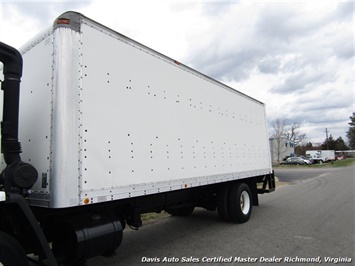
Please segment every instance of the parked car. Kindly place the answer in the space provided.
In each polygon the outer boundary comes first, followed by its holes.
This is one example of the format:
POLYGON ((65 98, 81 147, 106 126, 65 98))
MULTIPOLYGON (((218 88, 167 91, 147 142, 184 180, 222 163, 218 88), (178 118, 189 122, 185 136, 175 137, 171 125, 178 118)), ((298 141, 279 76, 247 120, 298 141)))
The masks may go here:
POLYGON ((312 159, 308 157, 303 156, 299 156, 299 158, 303 159, 305 163, 309 165, 314 163, 312 159))
POLYGON ((291 157, 287 159, 287 160, 280 163, 282 165, 286 164, 297 165, 304 165, 305 163, 303 159, 298 157, 291 157))

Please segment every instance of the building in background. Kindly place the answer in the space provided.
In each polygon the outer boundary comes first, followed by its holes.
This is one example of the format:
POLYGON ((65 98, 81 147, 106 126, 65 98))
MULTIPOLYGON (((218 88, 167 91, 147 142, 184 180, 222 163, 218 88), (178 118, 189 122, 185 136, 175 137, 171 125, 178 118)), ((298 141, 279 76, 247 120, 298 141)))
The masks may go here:
POLYGON ((284 137, 280 137, 282 138, 269 138, 270 146, 270 150, 272 163, 279 163, 285 159, 289 157, 294 157, 295 155, 295 143, 292 141, 284 137))

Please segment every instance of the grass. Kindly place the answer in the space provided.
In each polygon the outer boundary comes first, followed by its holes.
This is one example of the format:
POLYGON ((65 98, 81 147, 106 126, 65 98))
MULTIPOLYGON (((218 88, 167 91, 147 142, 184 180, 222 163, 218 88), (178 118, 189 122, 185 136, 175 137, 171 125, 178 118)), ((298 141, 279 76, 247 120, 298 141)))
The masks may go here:
POLYGON ((355 158, 348 158, 344 160, 337 160, 337 161, 320 164, 306 165, 273 165, 274 168, 318 168, 337 167, 345 167, 353 165, 355 165, 355 158))
POLYGON ((142 214, 141 217, 141 218, 143 222, 147 222, 152 221, 158 218, 162 218, 170 216, 167 212, 163 211, 159 213, 157 213, 155 212, 142 214))
POLYGON ((333 162, 331 166, 334 167, 345 167, 355 165, 355 158, 347 158, 347 159, 333 162))

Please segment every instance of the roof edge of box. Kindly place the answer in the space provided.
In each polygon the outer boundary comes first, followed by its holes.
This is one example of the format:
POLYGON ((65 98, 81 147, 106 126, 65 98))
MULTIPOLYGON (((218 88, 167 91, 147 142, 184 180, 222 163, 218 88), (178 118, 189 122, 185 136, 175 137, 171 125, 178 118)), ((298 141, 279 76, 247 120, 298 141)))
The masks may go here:
POLYGON ((62 27, 69 28, 77 32, 80 32, 81 20, 81 19, 83 16, 82 14, 74 11, 67 11, 56 18, 53 24, 53 30, 57 29, 62 27))

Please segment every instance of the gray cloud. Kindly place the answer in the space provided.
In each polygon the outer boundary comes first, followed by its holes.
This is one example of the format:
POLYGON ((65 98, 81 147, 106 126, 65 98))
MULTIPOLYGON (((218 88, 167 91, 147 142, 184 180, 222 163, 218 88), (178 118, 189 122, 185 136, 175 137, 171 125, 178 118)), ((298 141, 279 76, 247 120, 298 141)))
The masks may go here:
POLYGON ((203 10, 206 15, 210 16, 223 15, 223 14, 228 12, 228 10, 231 6, 236 4, 235 0, 234 2, 206 2, 203 6, 203 10))
POLYGON ((234 81, 242 80, 248 78, 250 73, 250 69, 254 67, 257 59, 252 56, 249 51, 242 51, 239 53, 229 54, 229 57, 222 57, 211 60, 215 63, 206 62, 206 64, 202 63, 196 67, 214 78, 221 80, 236 80, 234 81))
POLYGON ((336 87, 331 86, 328 88, 323 90, 324 93, 320 93, 318 101, 314 96, 309 96, 312 92, 304 94, 303 100, 299 104, 299 109, 305 112, 324 111, 325 109, 330 110, 336 112, 341 109, 345 107, 345 108, 352 104, 352 98, 347 97, 343 93, 338 91, 336 87))
MULTIPOLYGON (((311 65, 316 69, 321 68, 330 57, 334 55, 342 59, 348 59, 354 56, 352 38, 347 32, 333 30, 329 32, 323 31, 326 26, 332 23, 339 23, 336 19, 340 17, 340 22, 348 22, 353 13, 351 3, 339 3, 334 12, 314 18, 297 10, 300 3, 269 3, 260 9, 254 22, 249 22, 253 26, 248 28, 247 32, 240 26, 237 17, 235 21, 236 25, 230 24, 225 27, 223 32, 215 32, 211 28, 212 39, 210 43, 202 44, 196 49, 192 51, 189 60, 201 71, 218 79, 226 78, 231 80, 240 81, 249 77, 251 71, 256 67, 264 74, 275 74, 279 72, 298 71, 311 65), (290 54, 303 55, 292 60, 288 63, 281 64, 281 58, 290 54), (233 45, 225 46, 226 43, 233 43, 233 45)), ((283 92, 292 91, 295 86, 289 82, 284 82, 284 87, 273 90, 283 92), (288 84, 292 87, 287 89, 288 84)), ((309 81, 313 82, 315 78, 322 78, 317 73, 305 74, 309 81)), ((288 81, 295 81, 299 77, 294 73, 288 81)), ((215 5, 208 5, 209 10, 215 5)), ((304 78, 304 83, 308 80, 304 78)))
POLYGON ((260 72, 267 74, 273 74, 279 72, 281 67, 281 63, 279 58, 273 57, 266 57, 262 59, 261 59, 258 65, 260 72))
POLYGON ((303 22, 302 16, 298 13, 296 8, 297 4, 289 4, 271 3, 264 8, 256 22, 255 29, 257 35, 263 36, 268 39, 271 38, 275 39, 279 42, 283 42, 290 43, 292 40, 300 35, 308 34, 316 26, 311 24, 303 22))
POLYGON ((335 74, 323 69, 311 68, 313 69, 306 69, 299 71, 301 72, 292 73, 290 77, 286 78, 282 83, 272 88, 270 92, 284 94, 289 94, 300 93, 306 90, 311 90, 318 85, 333 81, 335 80, 335 74))
POLYGON ((355 10, 355 2, 351 1, 349 2, 339 2, 336 8, 335 13, 334 11, 330 17, 330 19, 340 22, 338 21, 350 21, 354 18, 353 17, 355 10))

